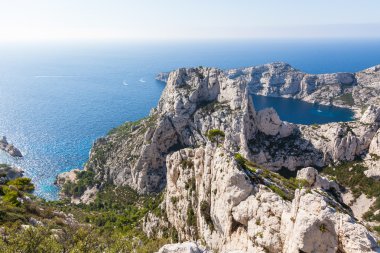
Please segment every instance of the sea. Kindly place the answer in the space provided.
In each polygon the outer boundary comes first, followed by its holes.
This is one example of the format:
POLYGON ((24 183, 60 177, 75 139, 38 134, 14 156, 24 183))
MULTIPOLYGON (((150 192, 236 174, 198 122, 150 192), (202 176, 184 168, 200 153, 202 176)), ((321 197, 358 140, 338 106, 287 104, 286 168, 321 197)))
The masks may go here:
MULTIPOLYGON (((90 149, 94 141, 125 121, 133 121, 148 115, 150 109, 156 106, 165 84, 155 80, 156 74, 163 71, 170 71, 181 67, 210 66, 224 69, 245 67, 279 61, 284 61, 301 70, 310 73, 355 72, 380 63, 380 40, 256 40, 234 41, 171 41, 125 42, 28 43, 0 44, 0 135, 6 135, 8 140, 21 150, 24 157, 17 160, 0 151, 0 163, 6 163, 23 168, 26 177, 31 177, 36 186, 35 194, 48 200, 58 199, 58 190, 54 183, 57 174, 75 168, 82 168, 88 157, 90 149)), ((275 107, 282 119, 290 122, 306 124, 323 123, 352 120, 353 115, 351 111, 341 108, 311 105, 297 100, 254 96, 255 108, 275 107)))

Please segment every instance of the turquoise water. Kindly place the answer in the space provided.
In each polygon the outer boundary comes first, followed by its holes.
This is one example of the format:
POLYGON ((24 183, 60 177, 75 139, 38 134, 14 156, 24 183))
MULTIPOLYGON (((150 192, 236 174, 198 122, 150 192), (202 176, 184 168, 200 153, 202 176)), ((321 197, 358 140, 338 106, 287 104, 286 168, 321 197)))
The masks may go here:
MULTIPOLYGON (((135 120, 147 115, 150 109, 156 105, 165 85, 154 80, 156 73, 182 67, 203 65, 224 68, 234 68, 262 64, 275 61, 285 61, 302 70, 314 73, 345 71, 357 71, 380 63, 380 41, 297 41, 231 41, 229 42, 175 43, 149 43, 127 44, 118 43, 88 44, 0 45, 0 135, 5 135, 25 154, 24 158, 16 160, 0 152, 0 163, 9 163, 22 167, 26 173, 36 184, 36 194, 47 199, 56 199, 58 190, 53 184, 56 174, 82 165, 87 159, 90 148, 94 140, 127 120, 135 120)), ((301 104, 297 103, 280 113, 282 118, 291 121, 294 109, 301 104)), ((302 114, 311 120, 313 116, 306 111, 302 114)), ((338 119, 335 114, 327 121, 334 121, 338 119)))
POLYGON ((282 120, 294 123, 301 124, 309 125, 314 124, 322 124, 332 122, 345 122, 354 120, 354 114, 351 110, 344 108, 340 108, 332 106, 319 105, 315 104, 307 103, 299 100, 288 98, 281 98, 252 95, 255 108, 257 111, 266 108, 271 107, 275 109, 282 120))

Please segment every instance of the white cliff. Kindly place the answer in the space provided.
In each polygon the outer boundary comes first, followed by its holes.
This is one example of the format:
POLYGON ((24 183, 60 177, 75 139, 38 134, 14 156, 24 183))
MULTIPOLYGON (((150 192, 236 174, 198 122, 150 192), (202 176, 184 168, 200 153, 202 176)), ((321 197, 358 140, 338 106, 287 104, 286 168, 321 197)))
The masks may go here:
POLYGON ((231 153, 222 148, 217 148, 211 144, 203 148, 181 150, 172 154, 167 159, 168 171, 167 177, 166 206, 168 221, 177 229, 181 241, 192 240, 203 238, 207 248, 219 252, 338 252, 376 252, 376 239, 364 226, 356 222, 349 212, 326 191, 337 184, 322 177, 312 168, 306 168, 299 173, 298 178, 308 180, 310 185, 303 189, 295 189, 293 201, 281 198, 278 193, 280 188, 272 188, 268 185, 274 184, 276 178, 274 174, 270 176, 258 173, 249 173, 236 162, 231 153))
MULTIPOLYGON (((162 207, 166 214, 165 219, 148 215, 144 222, 144 231, 151 236, 156 236, 161 227, 171 227, 177 231, 180 242, 197 241, 208 250, 222 252, 377 252, 376 237, 355 219, 351 211, 343 203, 337 183, 320 175, 312 168, 300 170, 297 179, 286 179, 274 172, 283 168, 294 171, 305 167, 321 167, 367 157, 370 150, 378 151, 379 112, 376 106, 369 107, 359 121, 308 126, 297 125, 282 121, 272 108, 256 112, 249 91, 259 91, 266 95, 302 96, 305 100, 313 91, 322 92, 329 87, 337 90, 330 94, 340 94, 342 86, 357 85, 356 75, 342 73, 331 75, 308 76, 284 64, 272 64, 242 70, 224 71, 213 68, 200 68, 180 69, 170 73, 166 87, 157 106, 145 120, 126 123, 95 143, 84 171, 94 173, 97 185, 89 187, 82 196, 86 196, 99 190, 105 182, 118 186, 126 184, 142 194, 164 191, 165 199, 162 207), (254 86, 257 81, 263 86, 254 86)), ((161 252, 196 252, 188 244, 166 245, 161 252)), ((377 81, 377 74, 373 74, 373 80, 368 75, 360 80, 367 82, 377 81)), ((61 177, 62 181, 71 180, 68 174, 61 177)))

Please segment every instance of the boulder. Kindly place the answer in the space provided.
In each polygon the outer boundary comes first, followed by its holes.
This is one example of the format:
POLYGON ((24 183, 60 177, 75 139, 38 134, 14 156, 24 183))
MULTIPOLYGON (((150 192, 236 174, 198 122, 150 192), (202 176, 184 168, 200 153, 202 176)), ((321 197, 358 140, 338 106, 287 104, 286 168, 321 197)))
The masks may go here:
POLYGON ((162 246, 158 252, 156 253, 206 253, 209 251, 206 251, 199 247, 197 243, 193 242, 185 242, 183 243, 169 244, 162 246))

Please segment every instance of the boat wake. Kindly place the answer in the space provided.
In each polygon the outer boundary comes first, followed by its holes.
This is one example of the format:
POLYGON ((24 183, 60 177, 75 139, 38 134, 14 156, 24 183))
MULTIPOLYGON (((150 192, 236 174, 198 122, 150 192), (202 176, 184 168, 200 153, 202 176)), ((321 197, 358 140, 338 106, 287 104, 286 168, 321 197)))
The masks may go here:
POLYGON ((68 78, 77 77, 79 76, 69 75, 36 75, 38 76, 34 76, 34 78, 68 78))
POLYGON ((140 81, 139 82, 143 83, 147 82, 142 78, 138 80, 140 81))

